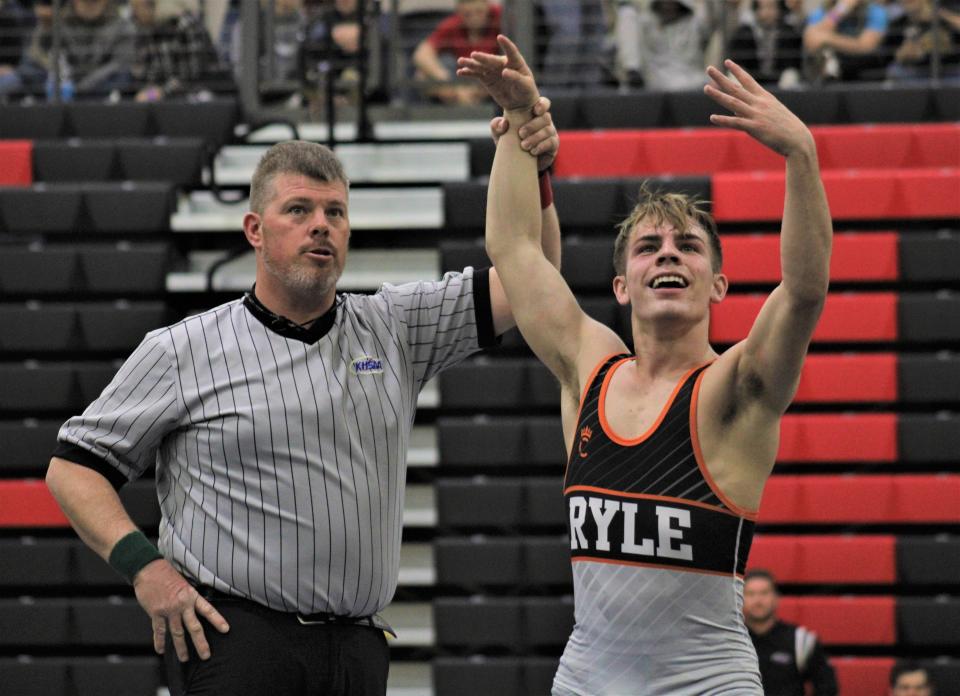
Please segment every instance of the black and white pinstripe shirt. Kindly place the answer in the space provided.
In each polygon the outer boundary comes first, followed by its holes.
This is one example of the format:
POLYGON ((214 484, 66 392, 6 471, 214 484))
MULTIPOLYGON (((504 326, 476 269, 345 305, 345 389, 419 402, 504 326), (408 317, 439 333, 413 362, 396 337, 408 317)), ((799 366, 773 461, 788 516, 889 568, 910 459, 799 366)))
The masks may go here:
POLYGON ((466 268, 463 273, 447 273, 441 281, 382 287, 376 295, 339 294, 333 309, 307 330, 297 329, 259 304, 251 294, 147 335, 97 400, 62 426, 55 455, 99 470, 118 487, 154 465, 162 515, 159 546, 165 557, 196 582, 253 599, 277 610, 360 616, 380 611, 392 599, 398 578, 407 448, 419 391, 428 379, 494 340, 487 272, 466 268))

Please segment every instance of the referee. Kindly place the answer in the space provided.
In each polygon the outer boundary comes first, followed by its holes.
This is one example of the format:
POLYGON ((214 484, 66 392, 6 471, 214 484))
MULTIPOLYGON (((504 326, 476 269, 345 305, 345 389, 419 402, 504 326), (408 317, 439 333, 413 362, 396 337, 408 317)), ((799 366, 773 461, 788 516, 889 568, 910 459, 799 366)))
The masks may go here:
MULTIPOLYGON (((436 281, 384 286, 374 295, 338 293, 335 287, 346 262, 349 238, 348 181, 336 156, 322 145, 291 140, 267 150, 253 176, 243 232, 256 253, 256 285, 242 297, 148 334, 97 400, 62 426, 45 481, 80 537, 132 584, 138 601, 151 618, 155 651, 165 654, 172 694, 312 694, 362 696, 386 693, 389 655, 384 633, 393 631, 377 614, 391 601, 398 581, 407 450, 419 390, 429 379, 493 341, 515 323, 495 270, 467 268, 436 281), (134 526, 115 491, 154 466, 161 513, 158 549, 134 526)), ((544 99, 525 126, 528 148, 546 169, 560 144, 544 99)), ((544 176, 544 251, 559 265, 559 228, 544 176)), ((503 130, 504 120, 491 123, 496 138, 503 130)))

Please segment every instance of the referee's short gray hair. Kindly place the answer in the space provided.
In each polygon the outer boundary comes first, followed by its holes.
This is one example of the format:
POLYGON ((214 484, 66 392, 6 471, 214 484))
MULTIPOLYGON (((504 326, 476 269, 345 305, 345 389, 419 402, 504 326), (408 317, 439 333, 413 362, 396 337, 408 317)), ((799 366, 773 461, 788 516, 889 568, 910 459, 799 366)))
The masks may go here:
POLYGON ((292 140, 275 144, 266 151, 260 160, 252 177, 249 202, 251 210, 262 215, 273 195, 272 186, 274 177, 279 174, 300 174, 322 182, 340 182, 349 189, 349 182, 343 169, 342 164, 331 149, 321 144, 298 140, 292 140))

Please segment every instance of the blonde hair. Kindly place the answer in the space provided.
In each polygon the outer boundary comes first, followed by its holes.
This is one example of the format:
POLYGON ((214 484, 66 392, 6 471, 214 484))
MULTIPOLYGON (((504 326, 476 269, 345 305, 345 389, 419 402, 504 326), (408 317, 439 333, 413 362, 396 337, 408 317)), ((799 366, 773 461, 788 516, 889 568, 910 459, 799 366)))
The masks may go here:
POLYGON ((678 231, 686 231, 692 224, 701 228, 706 232, 711 250, 711 261, 714 272, 719 272, 722 266, 722 249, 715 221, 703 206, 707 203, 694 196, 651 189, 645 181, 641 186, 638 200, 629 216, 618 225, 618 235, 614 243, 613 264, 616 275, 624 275, 626 268, 626 251, 632 233, 638 224, 645 221, 657 226, 667 223, 678 231))

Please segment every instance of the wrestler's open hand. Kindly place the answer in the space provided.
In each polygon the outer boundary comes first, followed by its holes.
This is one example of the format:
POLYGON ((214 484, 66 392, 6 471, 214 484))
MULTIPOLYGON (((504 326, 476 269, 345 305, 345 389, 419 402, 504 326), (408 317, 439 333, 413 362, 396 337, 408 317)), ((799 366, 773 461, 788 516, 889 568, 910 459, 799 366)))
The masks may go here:
POLYGON ((483 85, 500 107, 507 111, 531 108, 538 99, 539 94, 532 72, 515 44, 505 36, 498 35, 497 40, 505 55, 495 55, 482 52, 472 52, 470 56, 458 58, 457 76, 475 78, 483 85))
POLYGON ((784 157, 814 146, 813 136, 804 123, 769 92, 762 87, 742 68, 731 60, 726 60, 724 64, 736 78, 735 82, 713 66, 706 71, 712 82, 704 87, 705 93, 720 105, 731 111, 733 115, 711 115, 710 119, 713 124, 743 131, 784 157))
POLYGON ((164 653, 166 632, 169 630, 178 658, 182 663, 189 658, 186 639, 188 633, 200 658, 205 660, 210 658, 210 649, 198 616, 202 616, 220 632, 225 633, 230 629, 227 621, 209 602, 198 593, 168 561, 159 559, 143 567, 134 578, 133 585, 137 599, 150 618, 152 623, 154 648, 159 655, 164 653))
MULTIPOLYGON (((538 158, 538 170, 543 171, 552 165, 559 150, 560 140, 549 111, 551 104, 549 99, 541 96, 533 106, 533 118, 520 127, 519 134, 521 148, 538 158)), ((495 143, 498 142, 500 136, 507 132, 510 122, 504 117, 496 117, 490 122, 491 133, 495 143)))

